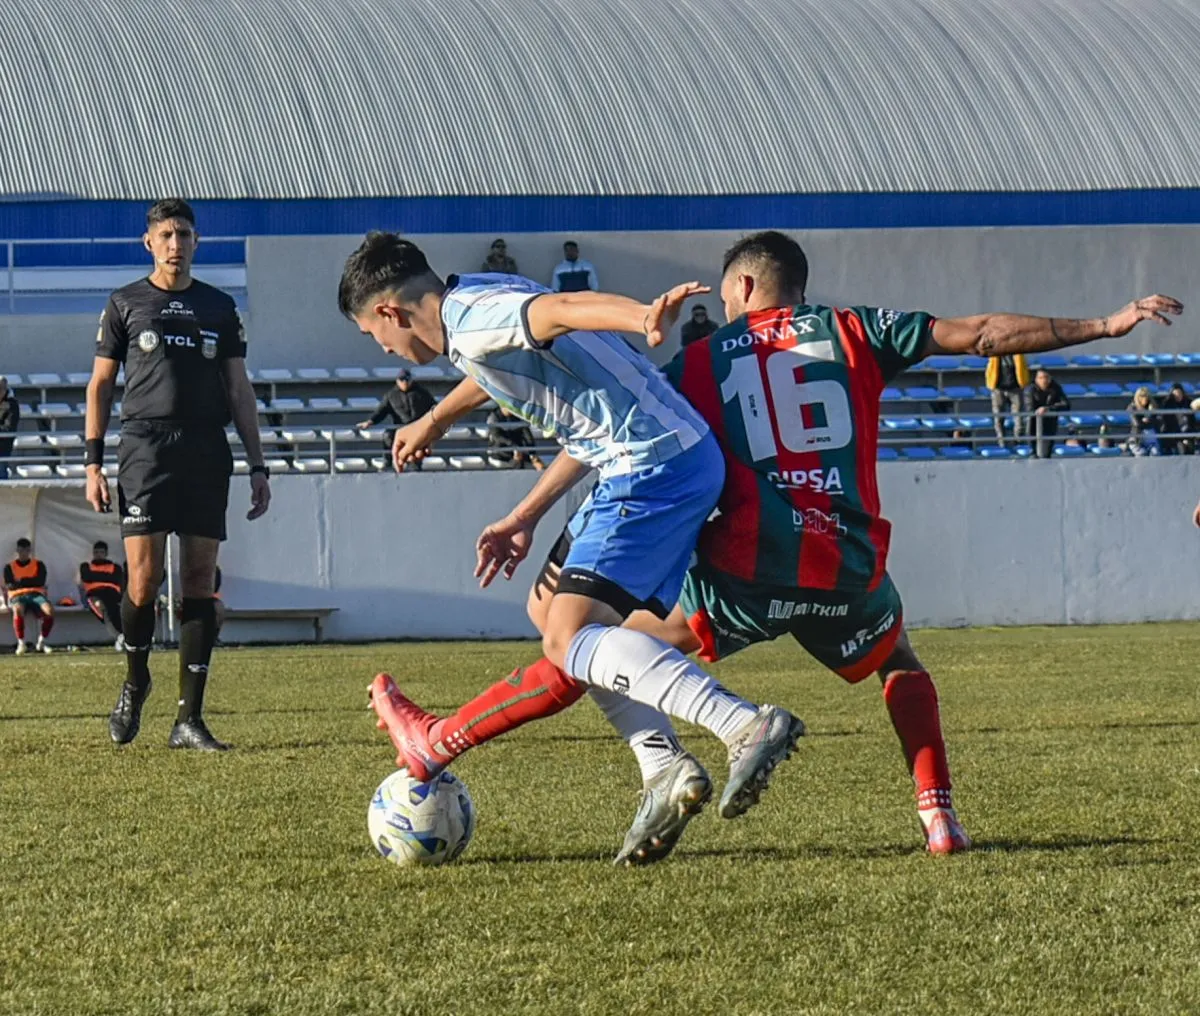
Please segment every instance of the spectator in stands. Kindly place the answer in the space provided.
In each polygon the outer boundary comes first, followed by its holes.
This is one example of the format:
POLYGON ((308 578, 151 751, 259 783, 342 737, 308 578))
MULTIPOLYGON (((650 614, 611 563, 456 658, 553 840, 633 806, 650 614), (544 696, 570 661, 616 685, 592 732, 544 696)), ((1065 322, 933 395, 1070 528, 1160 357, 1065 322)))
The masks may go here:
POLYGON ((488 415, 488 459, 494 465, 511 468, 524 468, 531 465, 537 471, 544 469, 544 463, 540 457, 532 452, 524 450, 532 448, 535 443, 531 430, 525 422, 509 412, 503 406, 499 406, 488 415))
POLYGON ((481 266, 481 272, 488 273, 519 274, 517 264, 514 259, 507 254, 506 243, 504 239, 498 237, 492 244, 489 253, 481 266))
POLYGON ((993 420, 998 443, 1002 448, 1005 444, 1003 411, 1007 403, 1011 414, 1014 440, 1019 441, 1025 429, 1022 415, 1023 407, 1022 394, 1030 381, 1029 370, 1024 356, 1019 354, 988 358, 985 374, 985 384, 990 389, 993 420))
POLYGON ((78 577, 81 601, 108 629, 115 641, 115 648, 119 651, 125 649, 121 617, 121 601, 125 586, 124 568, 108 558, 108 544, 101 539, 93 544, 91 560, 80 563, 78 577))
POLYGON ((1194 454, 1195 433, 1198 429, 1198 421, 1191 411, 1190 400, 1183 385, 1176 381, 1161 402, 1161 414, 1162 432, 1165 436, 1160 437, 1159 442, 1162 455, 1194 454))
POLYGON ((580 258, 578 244, 569 240, 563 245, 564 259, 555 269, 551 283, 552 290, 556 292, 599 291, 598 277, 594 266, 588 261, 580 258))
POLYGON ((22 537, 16 542, 16 558, 4 567, 4 588, 6 603, 12 614, 12 621, 16 642, 16 655, 23 655, 28 649, 25 640, 25 618, 27 613, 35 612, 41 614, 41 629, 36 645, 36 652, 51 653, 47 640, 54 623, 54 611, 47 594, 47 571, 45 563, 32 556, 32 545, 29 539, 22 537))
POLYGON ((683 324, 681 331, 681 343, 683 348, 707 337, 717 330, 718 325, 708 317, 707 309, 704 304, 698 303, 692 309, 692 315, 690 320, 683 324))
POLYGON ((1070 404, 1060 384, 1052 378, 1047 370, 1039 369, 1035 375, 1034 382, 1027 391, 1027 408, 1033 414, 1031 436, 1037 437, 1035 452, 1038 458, 1047 458, 1051 456, 1058 427, 1058 414, 1070 410, 1070 404))
MULTIPOLYGON (((8 384, 7 377, 0 376, 0 460, 10 456, 15 439, 14 435, 18 427, 20 415, 20 407, 8 384)), ((6 479, 9 472, 7 462, 0 461, 0 481, 6 479)))
MULTIPOLYGON (((408 369, 401 369, 398 373, 394 387, 380 401, 376 409, 369 418, 356 424, 357 430, 371 427, 388 418, 392 424, 402 426, 413 422, 423 416, 433 408, 435 400, 431 393, 419 383, 414 382, 408 369)), ((383 444, 388 453, 389 463, 395 428, 389 428, 386 432, 383 444)), ((420 470, 422 464, 419 460, 411 463, 414 469, 420 470)))
POLYGON ((1132 400, 1127 409, 1130 419, 1130 434, 1126 442, 1126 449, 1136 456, 1142 456, 1156 453, 1158 449, 1158 435, 1163 429, 1149 388, 1144 386, 1137 389, 1132 400))

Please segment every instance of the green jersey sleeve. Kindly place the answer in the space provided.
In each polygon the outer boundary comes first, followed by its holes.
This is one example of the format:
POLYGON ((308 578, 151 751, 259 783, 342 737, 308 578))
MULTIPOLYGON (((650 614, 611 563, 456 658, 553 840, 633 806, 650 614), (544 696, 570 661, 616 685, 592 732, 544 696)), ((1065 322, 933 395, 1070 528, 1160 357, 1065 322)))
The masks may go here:
POLYGON ((861 322, 885 380, 889 381, 921 359, 935 319, 932 315, 924 312, 911 312, 869 307, 850 308, 861 322))

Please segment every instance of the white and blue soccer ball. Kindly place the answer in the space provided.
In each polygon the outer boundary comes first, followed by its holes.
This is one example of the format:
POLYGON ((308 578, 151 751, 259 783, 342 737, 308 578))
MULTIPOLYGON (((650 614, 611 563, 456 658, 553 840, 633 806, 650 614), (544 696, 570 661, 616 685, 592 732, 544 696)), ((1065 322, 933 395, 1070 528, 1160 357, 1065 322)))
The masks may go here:
POLYGON ((406 769, 400 769, 388 776, 375 791, 368 812, 368 828, 372 842, 384 859, 401 866, 419 865, 434 866, 454 860, 466 849, 474 833, 476 819, 473 802, 465 784, 447 770, 428 783, 421 783, 410 777, 406 769))

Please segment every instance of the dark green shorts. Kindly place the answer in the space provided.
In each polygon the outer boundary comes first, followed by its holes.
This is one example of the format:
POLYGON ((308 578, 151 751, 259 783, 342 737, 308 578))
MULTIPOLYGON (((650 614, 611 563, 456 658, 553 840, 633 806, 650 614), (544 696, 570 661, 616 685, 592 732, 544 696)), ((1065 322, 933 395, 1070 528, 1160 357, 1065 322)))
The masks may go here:
POLYGON ((9 599, 10 609, 14 614, 18 611, 42 611, 43 607, 51 605, 48 597, 42 593, 29 593, 25 594, 15 593, 9 593, 9 599))
POLYGON ((699 658, 712 663, 750 645, 790 634, 818 661, 850 682, 858 681, 875 671, 891 653, 902 630, 902 601, 888 574, 875 590, 850 596, 822 590, 770 586, 746 582, 698 562, 689 571, 679 600, 691 627, 702 642, 699 658))

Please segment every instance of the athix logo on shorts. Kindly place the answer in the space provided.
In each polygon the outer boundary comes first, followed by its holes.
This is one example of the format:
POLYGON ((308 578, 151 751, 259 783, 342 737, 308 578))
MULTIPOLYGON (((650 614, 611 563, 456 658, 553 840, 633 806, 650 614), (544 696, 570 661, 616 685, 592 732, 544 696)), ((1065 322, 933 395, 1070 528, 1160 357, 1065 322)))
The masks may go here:
POLYGON ((781 471, 768 473, 768 481, 782 489, 805 489, 820 493, 845 493, 840 478, 840 469, 832 466, 827 473, 822 469, 781 471))
POLYGON ((845 536, 848 532, 847 527, 842 524, 838 513, 828 514, 817 508, 807 508, 802 510, 793 508, 793 523, 796 529, 822 534, 835 534, 845 536))
POLYGON ((143 515, 143 511, 138 505, 129 505, 127 509, 127 513, 122 520, 122 525, 131 526, 149 524, 151 520, 149 516, 143 515))
POLYGON ((889 611, 876 626, 870 629, 863 629, 856 632, 855 636, 841 645, 841 652, 843 659, 848 658, 865 649, 891 629, 896 622, 896 616, 894 611, 889 611))
POLYGON ((139 347, 143 352, 148 353, 152 352, 158 347, 160 339, 158 334, 152 330, 145 330, 138 335, 137 339, 137 343, 139 347))

